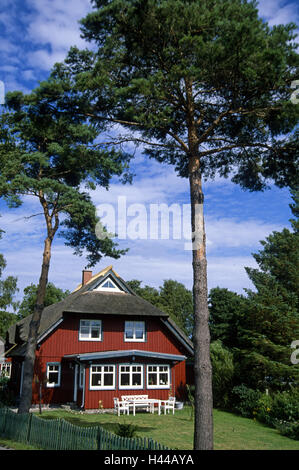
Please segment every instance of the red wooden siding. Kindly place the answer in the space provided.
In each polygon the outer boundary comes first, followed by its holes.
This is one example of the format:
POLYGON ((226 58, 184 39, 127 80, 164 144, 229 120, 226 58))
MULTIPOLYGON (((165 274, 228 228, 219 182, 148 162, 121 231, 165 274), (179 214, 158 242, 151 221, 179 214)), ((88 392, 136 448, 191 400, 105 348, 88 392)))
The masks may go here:
MULTIPOLYGON (((91 315, 77 315, 67 316, 54 333, 47 337, 40 347, 38 354, 44 357, 61 356, 70 354, 116 350, 128 350, 135 349, 153 351, 172 354, 187 354, 183 347, 166 328, 159 319, 146 319, 146 325, 147 337, 145 342, 124 342, 124 329, 125 321, 123 316, 101 316, 91 315), (80 319, 102 319, 102 341, 79 341, 79 325, 80 319)), ((130 320, 130 317, 125 320, 130 320)))
MULTIPOLYGON (((179 399, 185 399, 185 361, 184 361, 173 366, 170 363, 170 378, 171 384, 170 388, 160 389, 147 389, 146 384, 147 364, 152 364, 155 362, 151 359, 145 360, 142 358, 137 358, 134 362, 130 361, 130 364, 143 364, 143 382, 144 388, 136 390, 132 389, 119 389, 118 384, 119 376, 118 365, 123 363, 128 364, 129 360, 113 361, 115 362, 109 361, 109 363, 117 365, 116 370, 116 390, 89 390, 90 372, 89 365, 86 369, 85 388, 85 403, 84 407, 87 409, 97 409, 99 406, 100 399, 104 408, 113 408, 113 398, 116 397, 121 398, 122 395, 148 394, 149 398, 162 399, 168 399, 169 395, 174 395, 179 399)), ((161 361, 156 364, 163 364, 163 362, 161 361)))
MULTIPOLYGON (((64 320, 42 343, 37 351, 35 369, 35 377, 39 376, 39 380, 45 380, 47 362, 61 362, 61 382, 60 387, 54 388, 43 387, 42 400, 44 404, 73 402, 74 376, 74 368, 72 362, 64 359, 64 355, 117 350, 145 350, 162 353, 187 355, 183 346, 162 323, 158 318, 146 318, 146 342, 124 342, 124 331, 125 321, 136 319, 122 316, 111 316, 66 314, 64 320), (79 327, 80 319, 102 319, 102 341, 79 341, 79 327)), ((153 398, 167 399, 170 394, 176 394, 177 398, 184 398, 184 387, 186 382, 185 361, 171 365, 171 389, 146 390, 146 364, 164 364, 164 361, 136 357, 135 364, 144 364, 144 390, 89 390, 89 364, 86 368, 85 389, 85 409, 98 409, 100 399, 104 408, 113 408, 113 397, 131 394, 146 394, 153 398)), ((100 360, 93 362, 117 364, 133 362, 127 358, 109 360, 100 360)), ((33 386, 33 403, 39 403, 39 383, 35 380, 33 386)), ((77 403, 81 405, 83 392, 78 389, 77 403)), ((118 367, 116 373, 116 385, 118 382, 118 367)))

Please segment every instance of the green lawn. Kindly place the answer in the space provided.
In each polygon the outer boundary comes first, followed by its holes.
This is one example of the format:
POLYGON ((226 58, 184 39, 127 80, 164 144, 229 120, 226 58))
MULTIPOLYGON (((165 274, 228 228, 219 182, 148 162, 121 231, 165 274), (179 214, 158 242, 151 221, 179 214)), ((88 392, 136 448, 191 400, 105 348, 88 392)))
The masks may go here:
MULTIPOLYGON (((114 432, 118 423, 131 423, 137 426, 137 435, 150 438, 173 449, 192 449, 193 422, 190 418, 190 408, 185 407, 183 410, 177 410, 174 416, 171 414, 158 416, 156 412, 154 415, 146 413, 138 413, 135 417, 131 415, 119 417, 112 413, 94 414, 83 414, 66 411, 43 411, 41 416, 46 419, 63 418, 73 424, 81 426, 86 426, 99 425, 108 430, 114 432)), ((220 450, 299 450, 299 442, 288 438, 281 435, 274 429, 266 427, 255 421, 241 417, 222 411, 214 410, 214 448, 220 450)))
POLYGON ((0 447, 3 447, 11 450, 36 450, 36 448, 32 446, 21 442, 13 441, 9 439, 5 439, 0 437, 0 447))

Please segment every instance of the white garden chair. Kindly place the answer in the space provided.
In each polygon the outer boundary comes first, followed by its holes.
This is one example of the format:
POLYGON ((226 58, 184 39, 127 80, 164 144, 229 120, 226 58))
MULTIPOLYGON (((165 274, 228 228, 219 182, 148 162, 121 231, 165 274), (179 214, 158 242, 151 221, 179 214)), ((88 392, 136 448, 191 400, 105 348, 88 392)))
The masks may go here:
POLYGON ((163 409, 164 407, 164 414, 166 414, 166 410, 167 410, 168 414, 171 409, 174 415, 175 404, 176 398, 174 397, 169 397, 169 399, 165 401, 161 405, 163 409))
POLYGON ((126 413, 129 414, 129 404, 124 401, 120 401, 118 398, 114 398, 114 408, 117 412, 118 416, 120 416, 120 413, 122 410, 124 415, 126 413))

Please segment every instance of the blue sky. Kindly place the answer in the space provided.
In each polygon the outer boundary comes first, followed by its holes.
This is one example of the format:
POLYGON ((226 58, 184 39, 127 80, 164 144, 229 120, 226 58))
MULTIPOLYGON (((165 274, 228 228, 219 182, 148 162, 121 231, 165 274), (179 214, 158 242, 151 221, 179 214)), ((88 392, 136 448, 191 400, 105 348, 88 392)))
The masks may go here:
MULTIPOLYGON (((209 288, 220 286, 242 293, 244 288, 252 287, 243 266, 256 266, 251 254, 261 248, 259 241, 264 239, 273 231, 288 227, 291 214, 289 207, 291 201, 288 190, 281 190, 274 187, 263 193, 244 192, 227 180, 217 178, 212 182, 205 183, 206 205, 205 210, 207 235, 208 279, 209 288)), ((15 90, 30 92, 41 80, 45 79, 54 63, 64 59, 70 46, 75 45, 82 48, 86 45, 80 37, 78 21, 91 10, 90 0, 1 0, 0 25, 0 79, 4 82, 6 91, 15 90)), ((189 289, 192 285, 191 252, 184 250, 185 240, 143 240, 119 240, 120 247, 131 249, 127 255, 118 260, 104 259, 94 269, 95 273, 110 263, 124 279, 138 278, 148 285, 159 286, 166 279, 172 278, 184 283, 189 289)), ((0 202, 0 227, 6 231, 0 243, 0 252, 4 254, 7 264, 5 275, 17 275, 21 295, 24 287, 31 283, 38 283, 42 255, 44 231, 37 216, 26 221, 24 217, 41 211, 34 200, 28 198, 19 210, 9 210, 0 202)), ((113 181, 109 192, 99 189, 92 193, 95 204, 109 203, 115 205, 119 196, 126 196, 128 205, 142 203, 148 210, 150 203, 189 204, 188 182, 176 176, 172 168, 146 159, 138 153, 132 167, 136 176, 132 186, 123 186, 117 181, 113 181)), ((49 280, 62 288, 71 290, 81 281, 81 272, 86 264, 85 258, 75 257, 60 239, 55 239, 49 280)), ((271 26, 292 21, 298 23, 299 11, 295 1, 264 0, 259 3, 260 14, 271 26)))

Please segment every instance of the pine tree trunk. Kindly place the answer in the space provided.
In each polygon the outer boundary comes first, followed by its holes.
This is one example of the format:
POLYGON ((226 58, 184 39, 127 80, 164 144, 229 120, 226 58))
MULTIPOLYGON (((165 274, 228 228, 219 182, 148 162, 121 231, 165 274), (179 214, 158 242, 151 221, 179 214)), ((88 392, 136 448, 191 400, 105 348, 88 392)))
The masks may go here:
POLYGON ((204 205, 204 196, 202 190, 202 184, 200 168, 200 162, 198 157, 190 157, 189 174, 191 203, 191 218, 193 241, 192 253, 193 275, 194 322, 193 338, 194 346, 195 401, 194 440, 194 450, 209 450, 213 449, 213 410, 212 387, 212 370, 210 356, 210 336, 208 320, 209 316, 208 305, 207 272, 206 247, 206 241, 203 209, 204 205))
POLYGON ((34 371, 35 355, 41 316, 44 306, 50 262, 52 241, 48 236, 44 243, 43 261, 37 294, 37 299, 29 328, 28 338, 25 356, 23 372, 23 383, 18 413, 28 413, 32 402, 32 386, 34 371))

